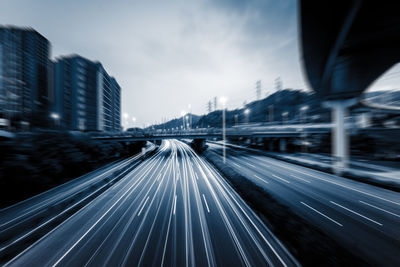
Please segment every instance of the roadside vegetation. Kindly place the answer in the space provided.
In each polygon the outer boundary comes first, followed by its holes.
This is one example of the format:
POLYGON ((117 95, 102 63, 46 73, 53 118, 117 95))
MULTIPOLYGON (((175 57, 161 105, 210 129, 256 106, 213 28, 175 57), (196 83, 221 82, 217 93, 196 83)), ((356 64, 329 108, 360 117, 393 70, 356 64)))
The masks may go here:
POLYGON ((54 131, 39 131, 35 132, 19 132, 13 140, 0 140, 0 209, 42 192, 96 169, 110 162, 138 153, 144 144, 143 142, 135 143, 124 145, 115 142, 108 144, 93 140, 86 134, 82 133, 77 133, 54 131))

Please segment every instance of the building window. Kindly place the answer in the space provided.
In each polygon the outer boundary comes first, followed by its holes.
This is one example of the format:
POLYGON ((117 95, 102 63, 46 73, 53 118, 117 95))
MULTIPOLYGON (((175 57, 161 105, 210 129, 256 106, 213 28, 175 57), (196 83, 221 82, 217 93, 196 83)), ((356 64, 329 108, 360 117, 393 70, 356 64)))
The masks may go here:
POLYGON ((79 130, 85 130, 85 120, 86 119, 80 118, 78 120, 78 126, 79 130))

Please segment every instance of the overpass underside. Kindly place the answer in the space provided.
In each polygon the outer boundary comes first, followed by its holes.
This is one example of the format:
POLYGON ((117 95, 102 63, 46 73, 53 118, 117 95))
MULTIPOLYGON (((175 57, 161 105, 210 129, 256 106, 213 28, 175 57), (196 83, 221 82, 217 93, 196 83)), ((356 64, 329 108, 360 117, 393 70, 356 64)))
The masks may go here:
POLYGON ((300 32, 303 62, 305 73, 311 86, 320 97, 321 101, 325 101, 332 110, 332 119, 336 125, 332 137, 333 148, 338 174, 347 167, 349 146, 344 121, 348 108, 357 103, 360 95, 367 88, 381 75, 400 60, 400 17, 398 13, 400 6, 400 1, 387 1, 381 2, 373 1, 352 0, 348 1, 300 1, 300 21, 301 25, 300 32))

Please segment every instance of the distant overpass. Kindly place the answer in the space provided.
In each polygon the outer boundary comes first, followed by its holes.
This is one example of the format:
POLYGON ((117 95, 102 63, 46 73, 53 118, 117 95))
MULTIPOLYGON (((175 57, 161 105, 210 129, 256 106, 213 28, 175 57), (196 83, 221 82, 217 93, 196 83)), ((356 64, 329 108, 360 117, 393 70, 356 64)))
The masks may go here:
POLYGON ((400 114, 400 106, 387 105, 376 103, 374 103, 368 99, 364 99, 360 101, 362 105, 372 109, 375 111, 383 113, 398 114, 400 114))
MULTIPOLYGON (((295 138, 310 134, 323 134, 330 133, 331 129, 331 124, 318 124, 316 125, 292 125, 284 126, 280 125, 276 126, 260 127, 250 127, 242 129, 232 128, 228 128, 226 131, 226 137, 229 138, 295 138)), ((150 141, 168 139, 205 139, 222 138, 222 129, 213 129, 207 130, 201 129, 199 130, 194 130, 170 132, 154 132, 143 134, 134 134, 136 133, 117 135, 95 136, 92 139, 103 141, 150 141)))

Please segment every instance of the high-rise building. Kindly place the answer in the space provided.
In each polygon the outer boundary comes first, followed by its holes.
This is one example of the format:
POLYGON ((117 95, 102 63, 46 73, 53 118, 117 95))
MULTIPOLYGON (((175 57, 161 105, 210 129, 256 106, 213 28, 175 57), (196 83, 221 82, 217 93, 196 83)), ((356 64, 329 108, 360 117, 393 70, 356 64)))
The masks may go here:
POLYGON ((48 40, 34 29, 11 26, 0 26, 0 116, 14 122, 18 122, 26 126, 45 126, 49 113, 49 96, 51 95, 49 83, 50 44, 48 40))
POLYGON ((91 61, 78 55, 72 55, 59 58, 55 63, 54 68, 54 77, 55 99, 54 112, 59 115, 61 127, 66 129, 88 131, 118 131, 121 129, 120 124, 120 87, 114 78, 109 76, 101 64, 101 63, 91 61))

